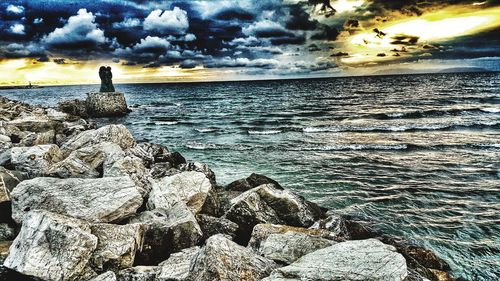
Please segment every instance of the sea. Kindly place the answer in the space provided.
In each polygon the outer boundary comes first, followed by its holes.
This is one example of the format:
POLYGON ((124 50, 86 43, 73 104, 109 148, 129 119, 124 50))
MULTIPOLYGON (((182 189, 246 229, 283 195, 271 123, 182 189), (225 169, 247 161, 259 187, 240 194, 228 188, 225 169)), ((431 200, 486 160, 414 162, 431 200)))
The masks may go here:
MULTIPOLYGON (((255 172, 269 176, 288 188, 325 207, 332 208, 332 212, 368 222, 376 229, 411 240, 434 250, 450 264, 456 277, 460 276, 468 280, 500 280, 500 73, 469 73, 465 74, 441 74, 227 82, 160 84, 117 84, 116 90, 124 93, 133 111, 127 117, 95 120, 101 125, 112 123, 124 123, 138 140, 160 143, 192 160, 208 163, 215 172, 219 184, 226 184, 255 172)), ((98 90, 98 85, 58 86, 27 90, 2 90, 0 95, 35 104, 54 105, 63 100, 86 97, 87 92, 98 90)))

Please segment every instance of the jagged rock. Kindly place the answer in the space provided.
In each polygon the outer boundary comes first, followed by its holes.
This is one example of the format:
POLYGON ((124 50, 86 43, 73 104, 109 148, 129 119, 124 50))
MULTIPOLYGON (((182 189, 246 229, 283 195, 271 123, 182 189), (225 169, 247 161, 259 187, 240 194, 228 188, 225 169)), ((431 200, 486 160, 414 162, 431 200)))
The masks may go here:
POLYGON ((312 280, 319 281, 323 280, 334 281, 403 281, 407 276, 407 271, 406 262, 403 256, 397 252, 393 246, 387 245, 375 239, 368 239, 366 240, 361 240, 342 242, 326 248, 321 249, 306 255, 290 265, 274 270, 270 277, 263 279, 266 281, 285 280, 289 281, 296 280, 312 280))
POLYGON ((4 168, 5 167, 0 167, 0 203, 10 201, 10 193, 19 183, 25 179, 24 175, 19 172, 15 171, 11 171, 4 168))
POLYGON ((2 134, 0 134, 0 151, 4 151, 12 147, 12 142, 10 137, 2 134))
POLYGON ((15 147, 11 148, 11 162, 15 169, 22 172, 26 173, 29 178, 32 178, 47 175, 49 169, 52 164, 57 162, 61 160, 62 156, 58 146, 53 144, 51 145, 40 145, 29 147, 15 147))
POLYGON ((355 222, 349 221, 339 216, 335 215, 331 215, 326 218, 318 221, 313 224, 310 228, 313 229, 324 229, 330 231, 336 237, 336 241, 354 240, 358 240, 371 238, 375 237, 370 234, 368 234, 368 230, 362 225, 355 222))
POLYGON ((264 242, 268 239, 270 235, 277 234, 289 234, 287 233, 306 235, 306 236, 324 239, 333 240, 337 237, 331 232, 326 230, 320 229, 310 229, 298 227, 294 227, 285 225, 259 224, 253 228, 250 240, 248 246, 256 251, 262 248, 264 242))
POLYGON ((30 133, 20 140, 19 146, 30 146, 37 145, 50 144, 54 144, 56 141, 55 137, 56 133, 54 130, 48 130, 48 131, 37 133, 30 133))
POLYGON ((142 197, 134 183, 129 177, 118 177, 114 178, 85 179, 71 178, 67 179, 45 178, 37 178, 21 182, 11 193, 12 203, 13 219, 17 222, 21 222, 27 211, 38 209, 42 209, 86 220, 92 222, 112 222, 121 220, 130 216, 142 205, 142 197))
POLYGON ((237 224, 229 220, 224 218, 220 218, 202 214, 196 216, 197 221, 203 233, 203 239, 205 240, 211 236, 218 234, 226 235, 234 239, 236 235, 238 228, 237 224))
POLYGON ((192 247, 173 254, 165 261, 159 264, 159 268, 156 277, 155 281, 184 281, 188 279, 189 273, 190 268, 193 260, 197 255, 201 249, 198 247, 192 247))
POLYGON ((2 265, 9 254, 9 249, 12 244, 12 241, 1 241, 0 239, 0 265, 2 265))
POLYGON ((129 224, 141 224, 145 229, 144 240, 144 244, 141 251, 137 253, 136 261, 140 264, 147 264, 145 265, 157 264, 167 258, 170 253, 176 252, 182 249, 195 246, 202 238, 203 234, 194 216, 188 207, 182 202, 178 202, 168 209, 157 209, 150 211, 146 211, 137 215, 129 220, 129 224))
POLYGON ((62 150, 66 153, 85 147, 105 142, 109 142, 114 143, 118 145, 124 150, 132 147, 136 145, 136 143, 132 135, 125 126, 121 125, 108 125, 95 130, 88 130, 81 133, 75 136, 68 140, 61 146, 61 150, 62 150))
POLYGON ((182 171, 195 171, 204 173, 205 175, 210 181, 213 186, 216 186, 216 178, 215 173, 211 170, 207 164, 198 162, 191 162, 187 163, 179 164, 178 169, 182 171))
POLYGON ((156 275, 158 268, 157 266, 138 266, 134 267, 122 270, 117 273, 117 280, 120 281, 155 281, 156 275))
POLYGON ((183 172, 174 176, 166 177, 153 184, 149 199, 147 205, 148 209, 152 210, 156 208, 162 208, 167 209, 178 202, 183 202, 196 214, 200 212, 212 187, 208 178, 203 173, 191 171, 192 172, 183 172))
POLYGON ((76 280, 81 276, 97 244, 97 238, 90 233, 90 226, 84 221, 44 211, 37 210, 29 213, 23 223, 20 233, 11 246, 9 255, 5 261, 4 266, 26 275, 33 276, 50 281, 57 281, 76 280))
POLYGON ((258 253, 267 258, 285 264, 291 264, 301 257, 307 254, 332 245, 336 243, 334 241, 312 236, 303 233, 289 232, 288 233, 278 234, 271 234, 260 246, 258 253))
POLYGON ((251 250, 241 246, 221 235, 216 235, 208 238, 205 245, 200 251, 193 261, 188 280, 242 280, 244 281, 259 280, 269 275, 273 269, 277 268, 277 265, 272 261, 256 254, 251 250))
POLYGON ((276 181, 270 178, 260 174, 252 173, 250 176, 244 179, 237 180, 229 184, 226 188, 226 190, 233 191, 241 191, 243 192, 259 186, 261 185, 268 184, 273 184, 276 189, 284 190, 283 189, 283 187, 276 181))
POLYGON ((89 116, 87 112, 86 106, 86 102, 82 100, 75 99, 73 100, 67 100, 59 103, 58 106, 58 110, 61 110, 60 111, 74 116, 78 116, 84 118, 88 118, 89 116))
POLYGON ((117 279, 115 273, 111 271, 109 271, 99 275, 87 281, 117 281, 117 279))
POLYGON ((31 113, 33 114, 26 115, 15 119, 8 122, 8 124, 17 128, 21 131, 26 131, 30 132, 41 133, 53 130, 55 131, 59 129, 62 124, 59 120, 50 119, 47 115, 41 114, 31 113))
POLYGON ((127 176, 131 178, 136 184, 136 186, 140 187, 141 194, 145 197, 151 191, 153 179, 149 177, 148 172, 141 159, 137 157, 133 156, 127 156, 114 162, 112 166, 104 169, 104 177, 114 177, 127 176))
POLYGON ((5 223, 0 223, 0 241, 14 240, 14 239, 16 235, 14 228, 12 228, 9 224, 5 223))
POLYGON ((124 225, 102 224, 93 224, 91 227, 91 233, 98 238, 97 246, 90 260, 90 264, 96 272, 103 272, 107 270, 117 271, 123 269, 128 268, 133 266, 136 253, 138 249, 142 248, 143 238, 143 230, 140 225, 124 225))
POLYGON ((144 143, 139 143, 135 146, 131 148, 127 151, 130 155, 133 155, 140 158, 143 162, 146 167, 149 168, 155 163, 161 162, 165 155, 170 154, 167 148, 163 146, 146 142, 142 142, 144 143))
POLYGON ((323 215, 322 210, 316 205, 289 191, 276 189, 274 185, 268 184, 254 188, 243 193, 237 197, 231 200, 231 208, 226 212, 225 217, 239 225, 238 239, 240 243, 245 244, 248 240, 254 226, 261 223, 282 224, 301 227, 309 227, 318 219, 323 215))
POLYGON ((166 162, 170 163, 175 167, 186 163, 186 161, 184 157, 178 152, 170 152, 172 153, 165 154, 156 160, 156 162, 166 162))
POLYGON ((127 106, 126 100, 123 93, 115 92, 108 92, 104 93, 101 92, 97 93, 88 93, 86 101, 86 111, 90 117, 108 117, 123 116, 129 113, 130 111, 127 106))

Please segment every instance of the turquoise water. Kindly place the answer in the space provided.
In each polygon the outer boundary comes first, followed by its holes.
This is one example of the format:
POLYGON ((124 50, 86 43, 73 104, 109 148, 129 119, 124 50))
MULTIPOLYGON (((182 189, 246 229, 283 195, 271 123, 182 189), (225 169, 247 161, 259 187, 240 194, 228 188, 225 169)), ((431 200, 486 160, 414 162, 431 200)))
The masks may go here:
MULTIPOLYGON (((472 280, 499 280, 500 273, 500 74, 451 74, 244 82, 181 84, 140 84, 116 85, 117 90, 125 93, 133 112, 125 118, 99 120, 99 124, 123 122, 138 139, 161 143, 191 159, 208 163, 216 173, 218 182, 225 184, 254 172, 265 174, 314 201, 337 212, 372 221, 377 229, 415 240, 435 250, 450 263, 456 275, 472 280)), ((96 85, 52 87, 31 90, 1 91, 1 95, 33 103, 54 105, 62 99, 84 98, 86 92, 99 89, 96 85)))

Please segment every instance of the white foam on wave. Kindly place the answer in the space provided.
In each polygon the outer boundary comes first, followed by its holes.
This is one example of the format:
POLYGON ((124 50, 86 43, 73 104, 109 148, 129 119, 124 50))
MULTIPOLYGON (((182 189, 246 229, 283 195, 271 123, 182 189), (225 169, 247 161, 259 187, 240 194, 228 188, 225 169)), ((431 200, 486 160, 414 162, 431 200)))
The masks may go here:
POLYGON ((204 128, 200 129, 194 129, 198 132, 203 133, 208 133, 218 131, 218 129, 210 128, 204 128))
POLYGON ((155 124, 158 125, 175 125, 179 123, 178 121, 156 121, 155 124))
POLYGON ((249 129, 248 134, 253 135, 267 135, 278 134, 282 132, 281 130, 268 130, 260 131, 250 130, 249 129))
POLYGON ((205 144, 196 142, 186 143, 186 147, 190 149, 199 150, 215 149, 218 147, 214 144, 205 144))
POLYGON ((498 113, 500 112, 500 108, 488 107, 490 108, 482 108, 481 111, 491 113, 498 113))
POLYGON ((305 150, 324 151, 332 151, 353 150, 405 150, 409 147, 405 144, 384 145, 366 144, 340 144, 338 145, 329 145, 317 147, 313 147, 305 150))

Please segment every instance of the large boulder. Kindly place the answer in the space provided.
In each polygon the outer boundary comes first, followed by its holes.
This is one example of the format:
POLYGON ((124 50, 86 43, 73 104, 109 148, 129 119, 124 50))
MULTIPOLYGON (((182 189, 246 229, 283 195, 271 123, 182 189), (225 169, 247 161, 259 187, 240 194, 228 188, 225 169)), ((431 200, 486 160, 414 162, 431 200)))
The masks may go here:
POLYGON ((127 176, 131 178, 136 184, 140 189, 141 193, 145 198, 147 194, 148 195, 152 187, 153 179, 149 177, 148 171, 144 165, 142 160, 135 156, 125 156, 125 157, 114 162, 110 168, 105 167, 103 177, 114 177, 127 176))
POLYGON ((272 261, 256 254, 251 250, 241 246, 221 235, 216 235, 211 237, 207 240, 205 245, 193 261, 188 280, 238 280, 247 281, 260 280, 270 274, 273 269, 277 268, 277 265, 272 261))
POLYGON ((114 143, 118 145, 124 150, 132 147, 136 145, 136 143, 132 135, 125 126, 121 125, 108 125, 95 130, 88 130, 81 133, 73 137, 68 140, 61 146, 61 150, 67 154, 68 154, 72 151, 85 147, 100 143, 106 142, 110 142, 114 143))
POLYGON ((115 92, 99 92, 97 93, 88 93, 86 101, 86 111, 89 116, 94 117, 108 117, 123 116, 130 112, 127 106, 126 100, 123 93, 115 92))
POLYGON ((128 150, 127 151, 128 154, 135 156, 141 159, 146 167, 149 168, 155 163, 166 162, 164 159, 169 153, 169 149, 164 146, 147 142, 141 142, 136 145, 128 150))
POLYGON ((243 192, 259 186, 262 185, 266 184, 270 184, 274 185, 275 188, 278 189, 282 190, 283 188, 278 182, 266 176, 254 173, 252 173, 249 177, 235 181, 226 186, 226 190, 231 191, 241 191, 243 192))
POLYGON ((4 168, 5 167, 0 167, 0 203, 10 201, 10 193, 19 183, 25 179, 24 175, 21 173, 16 171, 12 171, 4 168))
POLYGON ((87 112, 86 105, 85 101, 76 99, 72 100, 67 100, 59 103, 58 106, 58 110, 65 113, 69 114, 73 116, 78 116, 84 118, 88 118, 89 116, 87 112))
POLYGON ((48 175, 64 178, 74 177, 83 178, 94 178, 102 176, 106 172, 118 161, 123 159, 126 154, 119 145, 111 142, 104 142, 86 147, 83 147, 73 151, 63 160, 54 164, 48 169, 48 175))
POLYGON ((198 247, 192 247, 173 254, 165 261, 159 264, 159 268, 156 277, 156 281, 183 281, 187 280, 192 263, 194 259, 198 254, 201 249, 198 247))
POLYGON ((110 271, 108 271, 93 278, 87 281, 117 281, 117 278, 114 272, 110 271))
POLYGON ((263 279, 266 281, 285 280, 290 281, 294 280, 337 281, 404 281, 408 274, 406 262, 403 256, 397 252, 393 246, 387 245, 375 239, 368 239, 366 240, 361 240, 342 242, 326 248, 321 249, 306 255, 290 265, 274 270, 270 277, 263 279))
POLYGON ((178 202, 183 202, 190 208, 192 212, 196 214, 201 211, 210 191, 213 188, 208 178, 202 172, 189 171, 191 172, 185 172, 172 176, 166 177, 153 184, 147 205, 150 210, 157 208, 162 208, 167 209, 169 208, 178 202))
POLYGON ((138 264, 149 265, 157 264, 167 258, 169 254, 183 249, 192 247, 198 244, 203 234, 194 216, 188 207, 182 202, 178 202, 168 209, 157 209, 150 211, 146 211, 137 215, 129 220, 129 224, 139 224, 143 226, 145 230, 143 247, 137 254, 136 261, 138 264))
POLYGON ((74 178, 64 179, 50 178, 37 178, 21 182, 11 193, 12 201, 12 217, 17 222, 23 221, 23 217, 29 210, 42 209, 78 218, 92 222, 116 222, 131 216, 141 206, 143 201, 140 193, 134 182, 128 177, 105 178, 93 179, 82 179, 74 178))
POLYGON ((97 245, 97 237, 91 234, 90 226, 87 222, 80 220, 44 211, 33 211, 27 215, 20 232, 10 249, 10 253, 4 263, 4 266, 11 269, 26 275, 37 277, 49 281, 69 281, 76 280, 81 277, 93 252, 97 245))
POLYGON ((340 216, 335 215, 331 215, 314 223, 311 227, 313 229, 325 229, 330 231, 336 235, 337 241, 348 240, 362 240, 376 237, 377 233, 368 226, 367 224, 345 218, 340 216))
POLYGON ((196 216, 197 221, 203 233, 203 239, 205 240, 210 237, 217 234, 222 234, 231 237, 231 239, 234 239, 238 230, 238 225, 235 223, 225 218, 221 217, 220 218, 202 214, 196 216))
POLYGON ((125 225, 103 224, 93 224, 91 227, 91 233, 98 238, 97 246, 90 260, 91 267, 97 272, 102 272, 109 270, 116 271, 127 268, 132 267, 134 263, 136 252, 138 249, 142 248, 143 238, 143 230, 140 225, 125 225))
POLYGON ((250 240, 248 246, 252 248, 257 251, 261 248, 263 243, 267 240, 270 235, 275 234, 285 234, 290 233, 294 234, 296 233, 306 235, 310 237, 320 238, 330 240, 335 240, 336 236, 331 232, 326 230, 320 229, 310 229, 298 227, 294 227, 285 225, 261 224, 257 224, 253 229, 250 240))
POLYGON ((323 216, 323 212, 318 206, 287 190, 281 190, 277 189, 271 184, 267 184, 248 190, 230 201, 231 205, 230 209, 226 212, 225 217, 238 224, 241 243, 245 243, 249 238, 254 226, 261 223, 282 224, 300 227, 309 227, 318 219, 323 216))
POLYGON ((15 147, 11 148, 11 162, 14 167, 18 171, 24 172, 29 178, 33 178, 41 176, 47 175, 51 165, 61 160, 62 156, 58 146, 56 145, 36 145, 38 146, 26 147, 15 147))
POLYGON ((272 234, 262 243, 257 251, 258 253, 267 258, 280 263, 291 264, 301 257, 315 251, 332 245, 336 243, 334 241, 318 237, 311 236, 303 233, 289 232, 288 233, 276 234, 272 234))

